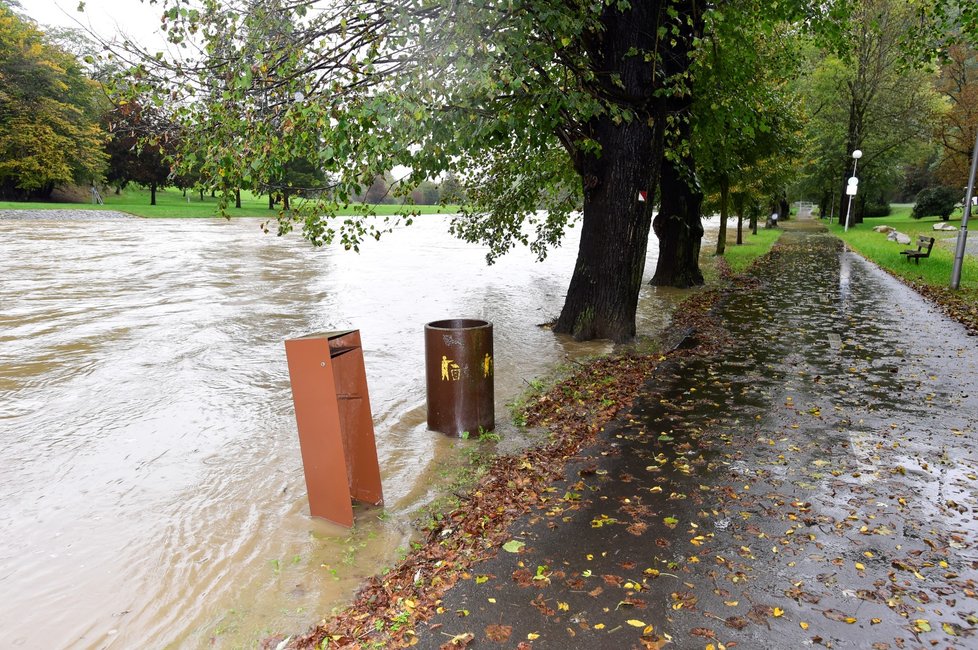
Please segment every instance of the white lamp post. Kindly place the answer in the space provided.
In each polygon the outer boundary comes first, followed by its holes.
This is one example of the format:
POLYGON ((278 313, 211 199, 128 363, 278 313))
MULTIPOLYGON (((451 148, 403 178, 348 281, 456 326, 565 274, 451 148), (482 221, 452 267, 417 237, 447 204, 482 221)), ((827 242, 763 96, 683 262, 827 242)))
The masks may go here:
POLYGON ((853 198, 857 193, 858 189, 858 179, 856 175, 858 160, 862 155, 862 151, 857 149, 852 152, 852 156, 854 160, 853 176, 848 179, 846 194, 849 196, 845 224, 844 231, 847 232, 850 224, 851 213, 851 209, 853 198))
POLYGON ((955 289, 959 288, 960 279, 966 246, 968 221, 971 214, 972 200, 974 190, 976 174, 976 168, 978 168, 978 137, 976 137, 976 142, 972 157, 969 181, 966 191, 964 208, 961 226, 958 234, 950 284, 950 288, 955 289))

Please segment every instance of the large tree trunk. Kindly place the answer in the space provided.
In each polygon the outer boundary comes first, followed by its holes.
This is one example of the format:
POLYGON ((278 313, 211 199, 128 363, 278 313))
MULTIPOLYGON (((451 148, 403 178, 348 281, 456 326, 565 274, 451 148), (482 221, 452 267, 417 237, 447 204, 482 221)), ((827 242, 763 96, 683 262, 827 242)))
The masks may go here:
POLYGON ((695 175, 695 166, 688 144, 692 135, 690 119, 693 100, 691 88, 681 86, 686 82, 676 81, 689 70, 694 40, 702 35, 703 27, 702 8, 697 0, 674 0, 669 3, 669 9, 678 13, 677 21, 673 25, 676 31, 660 44, 663 49, 662 62, 664 75, 681 85, 660 99, 662 113, 672 120, 670 141, 666 144, 675 152, 686 151, 681 159, 663 158, 660 179, 660 210, 653 222, 653 228, 659 240, 659 254, 655 273, 651 281, 654 286, 671 286, 683 288, 704 284, 704 280, 698 264, 701 242, 704 230, 701 219, 702 193, 695 175))
POLYGON ((651 190, 645 203, 638 201, 638 191, 647 189, 652 166, 649 154, 654 138, 653 129, 639 120, 617 126, 608 119, 597 128, 603 154, 586 162, 584 216, 577 261, 562 311, 554 327, 555 332, 572 334, 578 341, 604 337, 620 343, 633 338, 636 332, 635 315, 644 272, 653 203, 651 190))
POLYGON ((565 141, 584 186, 584 215, 577 261, 561 313, 554 326, 554 332, 571 334, 578 340, 602 338, 624 343, 636 334, 635 315, 644 272, 665 120, 651 118, 656 102, 654 68, 634 52, 654 52, 659 23, 665 15, 665 2, 636 2, 622 10, 615 4, 606 6, 602 15, 603 31, 587 43, 602 92, 629 107, 635 117, 616 121, 608 113, 595 117, 586 126, 589 136, 600 145, 600 151, 586 153, 565 141), (647 201, 639 201, 639 191, 647 191, 647 201))
POLYGON ((656 286, 669 286, 685 288, 704 284, 704 279, 698 264, 701 242, 704 231, 701 218, 702 193, 695 183, 691 159, 686 160, 687 169, 678 169, 675 161, 664 159, 662 168, 660 184, 661 208, 654 220, 653 227, 659 240, 659 253, 656 271, 650 283, 656 286))

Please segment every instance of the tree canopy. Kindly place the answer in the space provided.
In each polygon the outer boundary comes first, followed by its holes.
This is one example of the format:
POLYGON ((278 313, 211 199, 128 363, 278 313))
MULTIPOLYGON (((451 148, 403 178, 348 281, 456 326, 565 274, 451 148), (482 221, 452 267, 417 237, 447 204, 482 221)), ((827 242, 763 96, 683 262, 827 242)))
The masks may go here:
MULTIPOLYGON (((166 52, 115 51, 131 64, 129 81, 135 93, 153 92, 157 103, 172 108, 184 138, 179 166, 196 169, 228 195, 240 188, 281 191, 289 161, 304 161, 323 175, 315 206, 282 211, 280 232, 298 226, 314 244, 338 241, 353 249, 367 236, 379 236, 390 224, 370 219, 334 219, 337 209, 363 196, 376 178, 401 165, 411 172, 388 190, 404 198, 427 180, 452 175, 467 196, 463 212, 450 225, 455 235, 488 245, 490 260, 522 243, 542 258, 574 221, 581 219, 581 249, 556 330, 580 338, 628 339, 635 334, 635 311, 650 231, 660 240, 653 284, 687 286, 703 282, 698 263, 704 190, 717 183, 737 186, 740 198, 778 190, 788 182, 785 161, 797 152, 796 106, 777 67, 789 63, 777 45, 805 33, 817 33, 835 54, 841 87, 869 91, 845 80, 848 69, 862 75, 855 44, 861 24, 868 39, 888 33, 880 20, 894 11, 861 21, 859 13, 897 4, 882 0, 829 2, 737 0, 712 4, 697 0, 401 0, 345 0, 327 4, 264 0, 168 0, 162 17, 172 47, 166 52), (744 167, 765 168, 766 187, 758 187, 744 167)), ((974 7, 958 0, 925 0, 913 16, 932 24, 950 20, 974 27, 974 7)), ((827 175, 836 183, 846 151, 869 137, 867 123, 847 132, 828 157, 840 169, 827 175)), ((824 77, 834 78, 829 60, 824 77)))
POLYGON ((103 148, 104 137, 98 124, 99 110, 99 87, 88 78, 77 58, 51 42, 33 23, 16 13, 4 3, 0 3, 0 195, 11 198, 47 197, 56 185, 76 183, 89 184, 100 179, 106 158, 103 148))

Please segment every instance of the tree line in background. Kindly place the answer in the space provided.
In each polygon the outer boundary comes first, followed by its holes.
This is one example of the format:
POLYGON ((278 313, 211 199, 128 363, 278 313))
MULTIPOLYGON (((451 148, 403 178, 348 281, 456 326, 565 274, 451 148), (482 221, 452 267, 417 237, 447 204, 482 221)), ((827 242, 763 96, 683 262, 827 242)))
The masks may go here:
POLYGON ((490 259, 525 244, 542 258, 577 218, 582 222, 581 250, 556 331, 584 338, 629 339, 635 332, 634 317, 649 235, 658 237, 659 254, 652 284, 690 287, 703 281, 697 264, 704 212, 737 217, 738 233, 774 211, 786 219, 789 199, 813 199, 823 213, 844 220, 853 149, 863 150, 853 222, 887 212, 890 200, 907 201, 938 186, 962 193, 978 121, 977 8, 966 0, 835 0, 736 0, 714 4, 696 0, 484 0, 477 2, 446 0, 338 0, 324 7, 281 0, 224 0, 199 4, 166 0, 160 10, 170 49, 164 54, 108 44, 100 52, 68 47, 62 34, 44 34, 7 3, 0 67, 6 89, 0 97, 0 192, 20 195, 41 194, 64 182, 138 182, 154 189, 167 184, 217 193, 228 206, 246 189, 280 206, 280 233, 297 225, 314 244, 336 241, 354 249, 364 236, 380 236, 384 227, 358 219, 332 219, 338 208, 351 203, 460 202, 464 206, 450 227, 457 236, 488 245, 490 259), (48 144, 18 158, 27 120, 48 144), (31 65, 50 76, 50 84, 21 89, 31 65), (46 110, 30 112, 28 91, 44 93, 46 110), (392 169, 407 169, 406 176, 394 181, 392 169))
MULTIPOLYGON (((155 206, 157 190, 169 187, 196 191, 203 195, 216 189, 215 183, 194 169, 175 168, 173 161, 181 146, 181 128, 165 108, 150 101, 113 101, 102 83, 119 70, 97 59, 97 45, 75 30, 44 30, 20 12, 21 6, 11 0, 0 0, 0 198, 11 200, 48 200, 57 188, 107 186, 118 192, 132 182, 148 188, 155 206)), ((456 176, 449 174, 438 182, 426 180, 406 192, 394 190, 400 184, 390 173, 380 174, 349 198, 374 204, 414 203, 422 206, 462 201, 463 191, 456 176)), ((325 175, 299 160, 284 166, 279 182, 255 187, 256 192, 270 196, 270 207, 289 206, 290 198, 325 191, 328 186, 325 175)))

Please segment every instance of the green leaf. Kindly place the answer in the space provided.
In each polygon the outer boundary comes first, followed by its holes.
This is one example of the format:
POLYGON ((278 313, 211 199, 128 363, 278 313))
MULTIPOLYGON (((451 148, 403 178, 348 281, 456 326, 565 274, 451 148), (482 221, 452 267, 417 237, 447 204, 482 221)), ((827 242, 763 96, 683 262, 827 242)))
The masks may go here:
POLYGON ((508 552, 513 553, 518 553, 525 547, 525 543, 521 541, 515 540, 511 540, 503 545, 503 549, 508 552))

